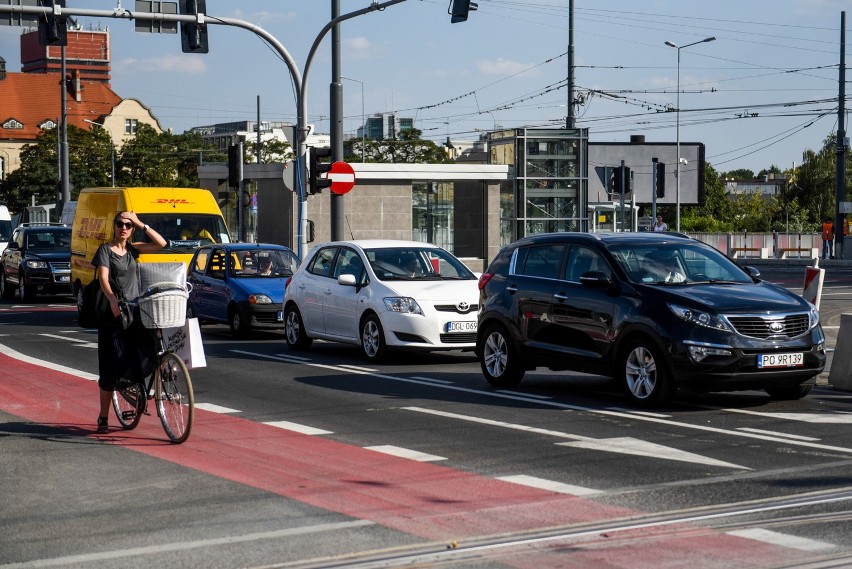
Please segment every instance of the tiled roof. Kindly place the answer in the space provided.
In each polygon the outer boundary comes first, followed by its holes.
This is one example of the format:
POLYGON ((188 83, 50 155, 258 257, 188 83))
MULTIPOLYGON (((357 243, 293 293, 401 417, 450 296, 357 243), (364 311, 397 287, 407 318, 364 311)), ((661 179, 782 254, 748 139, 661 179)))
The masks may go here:
MULTIPOLYGON (((0 79, 0 139, 34 140, 40 131, 39 126, 47 120, 57 121, 61 114, 60 75, 55 73, 40 74, 7 72, 5 78, 0 79), (6 129, 1 126, 10 119, 14 119, 23 125, 23 129, 6 129)), ((66 93, 66 104, 68 124, 87 129, 91 127, 83 119, 96 121, 101 117, 108 114, 122 100, 106 83, 87 81, 81 81, 81 101, 77 102, 73 93, 66 93)))

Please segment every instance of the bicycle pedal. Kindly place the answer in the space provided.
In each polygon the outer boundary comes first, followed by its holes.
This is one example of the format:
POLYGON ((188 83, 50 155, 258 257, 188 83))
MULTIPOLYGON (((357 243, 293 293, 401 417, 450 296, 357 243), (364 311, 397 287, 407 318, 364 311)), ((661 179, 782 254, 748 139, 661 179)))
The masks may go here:
POLYGON ((129 411, 125 411, 121 412, 122 420, 127 421, 129 421, 135 418, 136 414, 136 412, 132 410, 127 410, 129 411))

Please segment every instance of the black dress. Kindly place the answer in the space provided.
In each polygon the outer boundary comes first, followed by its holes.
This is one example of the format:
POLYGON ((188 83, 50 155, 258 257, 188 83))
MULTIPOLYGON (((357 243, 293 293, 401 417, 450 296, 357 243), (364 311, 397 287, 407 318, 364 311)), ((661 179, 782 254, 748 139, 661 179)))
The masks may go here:
MULTIPOLYGON (((125 331, 116 325, 98 327, 98 345, 99 385, 101 389, 108 391, 114 390, 119 379, 123 378, 141 382, 153 369, 156 353, 153 337, 142 325, 137 313, 132 326, 125 331)), ((102 244, 97 251, 92 262, 96 269, 100 266, 109 266, 109 281, 115 285, 113 292, 128 300, 133 300, 139 297, 139 287, 137 277, 137 260, 139 252, 129 243, 125 255, 119 255, 113 252, 108 244, 102 244)))

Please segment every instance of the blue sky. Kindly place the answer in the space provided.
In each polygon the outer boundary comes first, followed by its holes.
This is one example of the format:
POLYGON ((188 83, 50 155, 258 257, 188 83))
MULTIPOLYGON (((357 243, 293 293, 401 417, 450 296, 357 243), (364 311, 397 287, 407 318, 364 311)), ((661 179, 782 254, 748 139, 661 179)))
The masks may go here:
MULTIPOLYGON (((575 0, 575 37, 576 94, 583 100, 577 111, 577 126, 589 127, 591 141, 628 141, 632 134, 644 135, 649 142, 675 142, 677 113, 662 111, 675 107, 677 87, 677 50, 663 45, 668 40, 680 46, 714 36, 717 40, 681 49, 680 140, 705 143, 707 160, 720 172, 744 167, 756 172, 773 164, 785 169, 801 162, 802 150, 819 148, 824 138, 837 128, 838 73, 841 11, 852 6, 847 0, 714 1, 678 0, 575 0)), ((479 8, 466 23, 449 24, 448 0, 412 0, 350 20, 342 25, 345 132, 355 133, 363 114, 394 111, 415 118, 415 126, 432 140, 472 140, 493 127, 557 126, 565 123, 567 95, 568 0, 479 0, 479 8)), ((287 67, 260 38, 243 29, 210 25, 210 54, 182 54, 178 36, 136 33, 128 20, 80 18, 81 24, 109 27, 112 36, 113 88, 120 96, 137 98, 150 107, 163 126, 180 132, 193 126, 254 118, 259 95, 263 120, 296 121, 295 100, 287 67)), ((330 16, 331 0, 207 0, 207 14, 251 21, 278 38, 301 69, 313 41, 330 16)), ((330 75, 330 34, 316 56, 309 77, 308 120, 321 132, 328 132, 328 86, 330 75)), ((0 52, 11 71, 19 70, 19 28, 0 27, 0 52)), ((69 7, 114 10, 117 0, 68 0, 69 7)), ((340 0, 343 13, 370 6, 370 0, 340 0)), ((133 9, 133 0, 122 0, 122 8, 133 9)))

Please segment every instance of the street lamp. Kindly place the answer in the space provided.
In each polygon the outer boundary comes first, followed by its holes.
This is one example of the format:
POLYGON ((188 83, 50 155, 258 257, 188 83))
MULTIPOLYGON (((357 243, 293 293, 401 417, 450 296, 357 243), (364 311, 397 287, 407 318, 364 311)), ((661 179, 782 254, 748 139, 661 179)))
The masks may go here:
POLYGON ((97 126, 101 128, 106 130, 110 136, 111 144, 111 181, 112 187, 115 187, 115 143, 113 139, 111 131, 102 123, 100 123, 87 119, 83 119, 83 121, 97 126))
POLYGON ((688 47, 701 43, 715 41, 716 37, 706 37, 708 38, 684 45, 679 46, 670 41, 666 41, 664 45, 677 49, 677 91, 676 114, 676 152, 677 156, 675 173, 676 179, 676 230, 680 232, 680 221, 681 217, 680 212, 680 167, 682 159, 680 155, 680 138, 679 134, 680 112, 680 72, 681 50, 688 47))
POLYGON ((364 82, 359 80, 341 76, 341 79, 344 79, 360 83, 361 87, 361 95, 362 117, 362 162, 365 162, 365 155, 366 133, 366 122, 364 102, 364 82))

